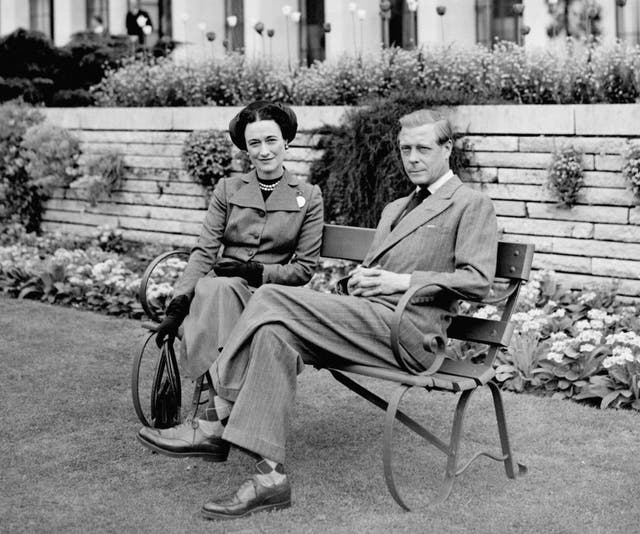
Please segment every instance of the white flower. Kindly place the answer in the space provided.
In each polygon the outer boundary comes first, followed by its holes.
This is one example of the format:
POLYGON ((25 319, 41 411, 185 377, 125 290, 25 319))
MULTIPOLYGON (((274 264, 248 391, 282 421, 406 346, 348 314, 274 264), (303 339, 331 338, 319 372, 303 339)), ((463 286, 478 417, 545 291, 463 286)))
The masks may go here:
POLYGON ((574 325, 574 328, 579 331, 586 330, 590 328, 591 326, 589 321, 587 320, 579 320, 581 321, 577 321, 574 325))
POLYGON ((556 352, 549 352, 546 356, 547 359, 558 363, 562 362, 563 358, 563 354, 556 352))
POLYGON ((602 310, 598 309, 592 309, 587 312, 587 317, 592 320, 604 320, 604 319, 607 315, 607 313, 602 310))
POLYGON ((581 294, 577 301, 581 304, 585 304, 589 303, 595 299, 597 295, 596 294, 596 293, 592 291, 588 291, 581 294))
POLYGON ((549 317, 556 318, 561 318, 565 316, 567 314, 566 313, 565 309, 561 308, 559 308, 549 315, 549 317))
POLYGON ((580 352, 582 352, 586 353, 591 352, 594 350, 595 350, 595 346, 591 344, 587 343, 580 345, 580 352))
POLYGON ((601 320, 591 320, 590 323, 591 328, 596 329, 600 329, 598 330, 604 329, 604 322, 601 320))

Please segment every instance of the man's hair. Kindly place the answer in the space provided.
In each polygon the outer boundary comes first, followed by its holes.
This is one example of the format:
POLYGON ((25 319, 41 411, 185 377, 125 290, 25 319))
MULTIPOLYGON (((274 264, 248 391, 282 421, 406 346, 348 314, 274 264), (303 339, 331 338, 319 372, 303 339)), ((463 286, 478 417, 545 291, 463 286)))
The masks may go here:
POLYGON ((435 128, 436 140, 439 145, 443 145, 448 141, 454 141, 454 131, 450 121, 444 114, 433 110, 422 109, 410 113, 400 118, 399 122, 402 128, 409 128, 418 127, 431 124, 434 124, 435 128))

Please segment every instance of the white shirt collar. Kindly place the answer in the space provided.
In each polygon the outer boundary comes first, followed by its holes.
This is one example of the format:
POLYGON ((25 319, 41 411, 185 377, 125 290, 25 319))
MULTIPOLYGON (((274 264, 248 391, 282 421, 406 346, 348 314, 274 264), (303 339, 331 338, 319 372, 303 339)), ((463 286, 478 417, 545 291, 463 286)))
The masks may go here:
POLYGON ((448 180, 454 176, 453 170, 449 170, 443 175, 430 185, 428 187, 430 194, 434 193, 445 184, 448 180))

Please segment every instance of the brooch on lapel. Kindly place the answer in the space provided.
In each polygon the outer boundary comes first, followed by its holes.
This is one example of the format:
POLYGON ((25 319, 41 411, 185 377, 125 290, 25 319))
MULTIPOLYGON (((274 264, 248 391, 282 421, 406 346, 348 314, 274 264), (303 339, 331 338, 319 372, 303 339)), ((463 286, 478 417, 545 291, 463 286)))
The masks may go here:
POLYGON ((304 197, 301 192, 302 191, 297 191, 296 202, 297 200, 297 204, 301 209, 306 203, 306 201, 304 197))

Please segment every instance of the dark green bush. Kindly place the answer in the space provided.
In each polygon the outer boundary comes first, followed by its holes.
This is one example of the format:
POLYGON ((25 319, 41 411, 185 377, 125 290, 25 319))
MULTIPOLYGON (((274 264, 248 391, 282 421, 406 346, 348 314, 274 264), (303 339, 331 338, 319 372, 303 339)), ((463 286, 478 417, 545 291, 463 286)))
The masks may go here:
POLYGON ((25 133, 30 127, 43 121, 44 117, 38 112, 18 102, 11 102, 0 106, 0 222, 20 222, 24 224, 28 231, 37 231, 40 225, 42 209, 41 197, 38 188, 32 181, 27 171, 27 162, 22 144, 25 133))
MULTIPOLYGON (((326 127, 319 130, 323 136, 319 146, 325 151, 322 158, 313 163, 311 170, 311 182, 319 185, 323 192, 326 222, 358 226, 374 227, 377 223, 383 207, 389 202, 410 192, 413 186, 404 173, 397 145, 400 117, 417 109, 433 107, 442 103, 437 99, 417 93, 407 93, 372 101, 367 107, 348 111, 344 123, 337 127, 326 127)), ((454 146, 451 159, 451 166, 454 172, 459 172, 469 163, 465 153, 459 146, 454 146)))

